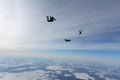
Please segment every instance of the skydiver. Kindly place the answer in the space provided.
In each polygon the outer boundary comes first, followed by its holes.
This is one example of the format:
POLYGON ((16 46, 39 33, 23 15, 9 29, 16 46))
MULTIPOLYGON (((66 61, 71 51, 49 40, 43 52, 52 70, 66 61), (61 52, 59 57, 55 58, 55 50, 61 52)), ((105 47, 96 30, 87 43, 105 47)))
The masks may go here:
POLYGON ((52 22, 56 20, 53 16, 49 16, 51 17, 47 16, 47 20, 48 22, 52 22))
POLYGON ((71 39, 64 39, 66 43, 67 42, 71 42, 71 39))
POLYGON ((82 29, 80 30, 79 31, 79 35, 83 34, 82 33, 82 29))

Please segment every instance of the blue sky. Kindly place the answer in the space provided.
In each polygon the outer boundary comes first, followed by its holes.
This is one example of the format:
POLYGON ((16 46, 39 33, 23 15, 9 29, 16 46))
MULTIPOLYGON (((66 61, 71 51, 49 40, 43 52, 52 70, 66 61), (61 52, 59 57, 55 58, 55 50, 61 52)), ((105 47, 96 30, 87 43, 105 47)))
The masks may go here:
POLYGON ((28 50, 26 51, 33 50, 54 50, 51 52, 55 53, 53 52, 59 53, 61 49, 61 51, 67 50, 68 53, 72 52, 73 53, 78 50, 78 54, 82 50, 88 51, 92 53, 100 54, 104 56, 106 55, 104 51, 108 51, 114 54, 115 53, 117 53, 113 51, 118 51, 120 53, 120 23, 120 1, 118 0, 0 0, 0 50, 3 51, 8 51, 21 50, 28 50), (56 21, 52 23, 48 23, 46 20, 46 16, 53 16, 57 19, 56 21), (73 42, 69 43, 64 43, 64 38, 71 38, 73 42), (82 35, 78 35, 78 30, 82 28, 83 29, 83 33, 82 35))

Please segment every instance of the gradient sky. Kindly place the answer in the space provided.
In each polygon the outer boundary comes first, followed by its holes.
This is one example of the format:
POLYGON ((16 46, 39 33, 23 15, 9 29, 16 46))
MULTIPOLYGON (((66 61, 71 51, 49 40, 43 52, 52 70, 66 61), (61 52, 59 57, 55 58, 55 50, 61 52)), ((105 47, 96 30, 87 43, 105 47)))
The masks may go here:
MULTIPOLYGON (((60 50, 66 50, 71 53, 71 50, 91 50, 88 52, 92 52, 95 50, 101 51, 105 50, 110 51, 119 51, 120 49, 120 1, 118 0, 0 0, 0 49, 1 51, 6 50, 29 50, 48 50, 50 49, 55 50, 59 49, 60 50), (53 16, 57 19, 56 21, 52 23, 48 23, 46 20, 46 16, 53 16), (71 38, 73 42, 69 43, 64 43, 64 38, 71 38), (78 35, 78 30, 82 28, 83 29, 83 33, 82 35, 78 35)), ((103 53, 104 55, 104 52, 100 52, 103 53)))

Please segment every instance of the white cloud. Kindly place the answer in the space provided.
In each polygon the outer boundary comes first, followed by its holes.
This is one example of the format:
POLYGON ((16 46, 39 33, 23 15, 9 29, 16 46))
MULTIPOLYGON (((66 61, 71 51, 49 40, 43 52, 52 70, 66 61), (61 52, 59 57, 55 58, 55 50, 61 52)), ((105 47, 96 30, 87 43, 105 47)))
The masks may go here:
POLYGON ((70 71, 74 69, 66 68, 65 68, 61 66, 53 65, 49 65, 51 66, 46 67, 46 69, 58 71, 62 71, 66 70, 70 71))
POLYGON ((69 77, 73 75, 68 74, 64 74, 65 77, 69 77))
POLYGON ((103 79, 108 80, 118 80, 118 79, 106 77, 103 79))
POLYGON ((92 80, 96 80, 94 78, 89 75, 85 73, 74 73, 75 77, 79 79, 92 80))
POLYGON ((63 72, 61 71, 55 71, 56 74, 61 74, 63 72))
POLYGON ((3 75, 1 76, 0 74, 0 80, 27 80, 25 79, 30 80, 37 80, 38 78, 42 80, 51 80, 49 76, 45 71, 39 70, 37 71, 32 71, 20 73, 6 73, 8 72, 5 73, 0 73, 1 74, 3 75))
POLYGON ((65 70, 63 67, 59 66, 50 66, 52 65, 49 66, 45 69, 54 70, 65 70))

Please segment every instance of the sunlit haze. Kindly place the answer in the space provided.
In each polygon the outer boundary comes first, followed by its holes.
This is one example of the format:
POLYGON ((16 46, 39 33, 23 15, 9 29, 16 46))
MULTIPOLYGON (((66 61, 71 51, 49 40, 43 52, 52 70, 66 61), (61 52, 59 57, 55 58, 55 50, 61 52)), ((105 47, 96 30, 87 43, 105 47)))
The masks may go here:
MULTIPOLYGON (((91 59, 92 59, 90 55, 97 56, 95 55, 100 55, 105 57, 100 57, 101 60, 101 58, 115 60, 116 56, 112 57, 108 54, 107 55, 109 56, 105 56, 108 52, 109 53, 119 56, 120 50, 120 18, 120 1, 118 0, 91 0, 93 1, 85 0, 0 0, 0 49, 1 53, 0 54, 1 56, 10 55, 16 55, 29 56, 31 55, 31 51, 33 56, 38 55, 40 56, 40 54, 46 56, 51 55, 52 53, 57 54, 66 55, 66 53, 70 53, 75 56, 79 54, 82 54, 78 56, 82 58, 86 57, 87 56, 91 59), (57 20, 53 22, 47 22, 46 17, 47 16, 54 16, 57 20), (65 42, 64 40, 65 38, 69 38, 73 40, 69 43, 65 42), (81 34, 80 36, 78 31, 81 29, 83 30, 82 35, 81 34), (84 50, 87 54, 82 53, 84 50), (77 51, 77 54, 74 54, 75 51, 77 51), (47 55, 43 54, 48 53, 47 55), (37 50, 37 55, 36 53, 37 50), (90 54, 93 53, 95 54, 90 54)), ((118 62, 118 57, 117 60, 118 62)))

